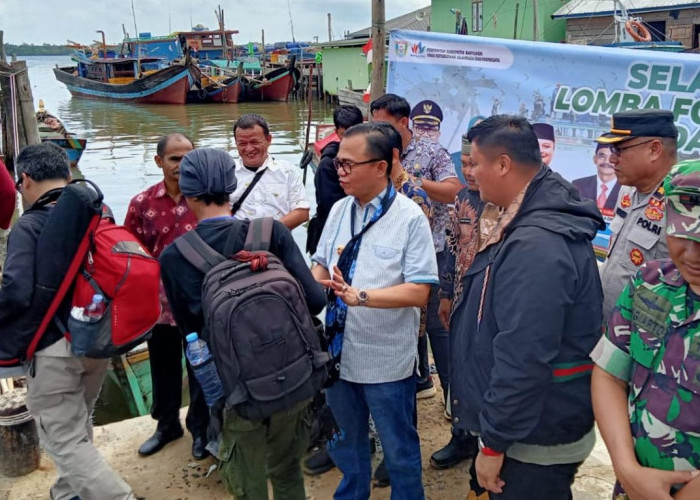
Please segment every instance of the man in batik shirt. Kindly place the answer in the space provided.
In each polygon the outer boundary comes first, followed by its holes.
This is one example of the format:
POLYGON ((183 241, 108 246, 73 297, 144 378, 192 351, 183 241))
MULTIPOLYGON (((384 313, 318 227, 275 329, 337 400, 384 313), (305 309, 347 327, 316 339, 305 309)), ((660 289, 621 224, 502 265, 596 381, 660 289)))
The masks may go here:
POLYGON ((663 185, 667 203, 666 240, 670 259, 652 260, 643 265, 619 297, 604 334, 591 355, 596 364, 592 378, 592 396, 597 423, 608 448, 618 480, 614 493, 615 500, 656 499, 671 499, 671 495, 697 475, 700 462, 700 160, 688 160, 675 166, 663 185))

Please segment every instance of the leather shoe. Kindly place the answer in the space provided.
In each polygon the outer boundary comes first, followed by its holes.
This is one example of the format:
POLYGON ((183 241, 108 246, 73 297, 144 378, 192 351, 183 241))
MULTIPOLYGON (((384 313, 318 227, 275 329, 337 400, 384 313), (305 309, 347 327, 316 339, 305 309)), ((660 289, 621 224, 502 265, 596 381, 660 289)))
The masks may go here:
POLYGON ((453 434, 449 443, 443 448, 437 451, 431 456, 430 461, 432 467, 439 470, 452 468, 461 462, 475 457, 478 451, 477 437, 470 435, 457 435, 453 434))
POLYGON ((207 442, 206 438, 202 436, 196 436, 193 438, 192 451, 192 456, 197 460, 202 460, 210 455, 209 451, 206 450, 206 446, 207 442))
POLYGON ((307 474, 313 476, 322 474, 333 469, 335 465, 324 446, 323 447, 307 457, 303 464, 303 471, 307 474))
POLYGON ((180 438, 184 435, 182 428, 163 431, 161 430, 156 430, 152 437, 151 437, 142 444, 138 450, 138 454, 142 456, 149 456, 159 451, 168 443, 180 438))

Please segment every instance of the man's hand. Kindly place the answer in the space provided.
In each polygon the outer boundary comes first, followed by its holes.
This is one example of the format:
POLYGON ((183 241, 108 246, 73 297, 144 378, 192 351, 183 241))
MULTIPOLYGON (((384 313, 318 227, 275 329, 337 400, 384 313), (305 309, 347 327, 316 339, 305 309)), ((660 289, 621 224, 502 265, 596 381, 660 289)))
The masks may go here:
POLYGON ((334 289, 333 290, 336 296, 340 298, 343 302, 349 306, 359 306, 358 290, 347 284, 343 277, 342 273, 338 267, 334 265, 332 279, 328 280, 319 280, 323 287, 334 289))
POLYGON ((480 451, 476 458, 476 462, 475 467, 477 475, 477 479, 480 486, 493 493, 502 493, 505 482, 499 478, 504 459, 504 454, 497 456, 489 456, 485 455, 480 451))
POLYGON ((628 470, 618 472, 618 479, 622 485, 630 500, 673 500, 670 493, 672 484, 686 483, 698 476, 698 471, 667 471, 644 467, 637 465, 628 470))
POLYGON ((452 306, 452 299, 442 298, 444 299, 440 299, 438 313, 439 318, 443 326, 447 330, 449 330, 450 315, 452 306))

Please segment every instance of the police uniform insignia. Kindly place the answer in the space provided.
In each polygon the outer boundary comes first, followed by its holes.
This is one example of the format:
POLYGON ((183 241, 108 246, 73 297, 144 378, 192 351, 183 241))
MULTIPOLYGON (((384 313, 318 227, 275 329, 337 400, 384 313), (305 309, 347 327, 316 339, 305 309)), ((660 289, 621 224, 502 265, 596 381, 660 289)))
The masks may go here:
POLYGON ((645 211, 645 216, 650 220, 655 221, 660 221, 663 217, 663 212, 660 208, 655 206, 649 205, 645 211))
POLYGON ((636 248, 634 248, 630 253, 630 259, 632 263, 636 266, 640 266, 644 261, 644 257, 640 249, 636 248))
POLYGON ((622 218, 626 218, 627 214, 621 207, 617 207, 616 212, 615 210, 616 215, 617 215, 622 218))
POLYGON ((631 205, 631 201, 630 196, 631 195, 628 194, 624 195, 621 201, 620 206, 623 208, 629 208, 631 205))

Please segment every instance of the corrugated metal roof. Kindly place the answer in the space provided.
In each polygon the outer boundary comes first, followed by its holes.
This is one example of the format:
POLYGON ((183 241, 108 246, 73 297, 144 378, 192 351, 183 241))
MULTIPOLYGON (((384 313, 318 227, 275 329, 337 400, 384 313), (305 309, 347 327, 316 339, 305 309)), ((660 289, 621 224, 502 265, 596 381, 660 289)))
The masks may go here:
MULTIPOLYGON (((614 0, 572 0, 556 11, 551 18, 565 18, 588 17, 609 16, 613 15, 615 4, 614 0)), ((675 10, 681 9, 700 8, 700 2, 692 2, 688 0, 625 0, 622 2, 630 14, 658 11, 675 10)))
MULTIPOLYGON (((385 26, 387 33, 393 30, 405 30, 428 31, 430 24, 430 19, 431 7, 429 6, 386 21, 385 26)), ((351 33, 347 37, 348 39, 361 38, 368 38, 371 33, 371 27, 351 33)))

